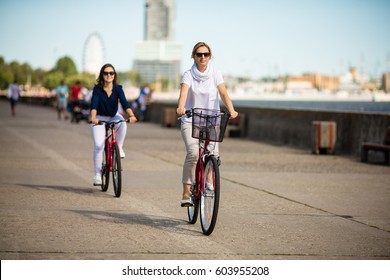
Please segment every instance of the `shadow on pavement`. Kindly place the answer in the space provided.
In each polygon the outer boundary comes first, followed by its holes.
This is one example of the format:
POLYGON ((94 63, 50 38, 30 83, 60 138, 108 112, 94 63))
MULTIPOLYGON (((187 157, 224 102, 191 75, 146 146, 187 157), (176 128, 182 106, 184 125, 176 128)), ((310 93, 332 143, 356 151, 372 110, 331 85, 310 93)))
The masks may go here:
POLYGON ((83 195, 95 193, 100 193, 102 192, 98 189, 81 187, 70 186, 50 185, 43 185, 25 184, 16 184, 19 186, 30 188, 38 190, 57 190, 66 192, 70 192, 78 194, 85 194, 83 195))
POLYGON ((184 220, 167 217, 151 215, 128 213, 123 213, 103 211, 74 210, 71 211, 89 218, 92 219, 109 222, 115 223, 130 224, 134 224, 147 226, 160 229, 166 231, 173 232, 177 234, 183 234, 187 235, 189 234, 202 236, 201 230, 197 228, 194 230, 182 227, 190 224, 184 220))

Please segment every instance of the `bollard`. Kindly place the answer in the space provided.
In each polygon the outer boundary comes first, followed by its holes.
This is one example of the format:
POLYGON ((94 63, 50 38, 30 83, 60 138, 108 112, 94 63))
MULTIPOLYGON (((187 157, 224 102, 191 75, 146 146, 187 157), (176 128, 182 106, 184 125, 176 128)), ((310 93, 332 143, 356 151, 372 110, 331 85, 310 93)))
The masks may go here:
POLYGON ((324 121, 313 121, 312 124, 313 125, 312 132, 312 150, 313 154, 325 154, 323 153, 331 154, 335 154, 336 136, 337 136, 336 131, 336 122, 324 121))

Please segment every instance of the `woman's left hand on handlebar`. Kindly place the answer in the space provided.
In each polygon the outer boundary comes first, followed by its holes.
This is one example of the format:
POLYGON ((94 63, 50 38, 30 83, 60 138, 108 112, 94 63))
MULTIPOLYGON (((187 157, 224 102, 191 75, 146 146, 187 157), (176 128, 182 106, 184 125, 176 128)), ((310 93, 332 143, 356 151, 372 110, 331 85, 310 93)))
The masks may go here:
POLYGON ((98 125, 99 124, 99 120, 95 118, 92 118, 91 121, 92 124, 98 125))
POLYGON ((230 112, 230 118, 233 119, 237 117, 238 116, 238 112, 234 111, 230 112))
POLYGON ((186 114, 186 109, 184 107, 180 107, 176 109, 176 111, 177 115, 182 116, 186 114))
POLYGON ((136 123, 137 122, 137 118, 135 116, 131 116, 127 121, 130 123, 136 123))

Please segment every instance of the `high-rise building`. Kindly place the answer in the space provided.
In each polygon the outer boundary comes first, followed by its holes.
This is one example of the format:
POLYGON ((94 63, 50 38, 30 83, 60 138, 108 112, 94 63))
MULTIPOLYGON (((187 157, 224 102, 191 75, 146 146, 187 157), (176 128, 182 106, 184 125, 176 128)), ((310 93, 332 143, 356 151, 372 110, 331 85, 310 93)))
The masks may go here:
POLYGON ((144 29, 145 33, 144 38, 145 41, 174 41, 174 32, 173 23, 175 15, 175 9, 173 0, 145 0, 145 24, 144 29))
POLYGON ((388 73, 384 73, 382 77, 382 87, 385 92, 385 93, 389 93, 390 95, 390 72, 386 72, 388 73))
POLYGON ((173 24, 175 12, 174 0, 145 0, 145 12, 144 41, 137 43, 136 47, 135 58, 133 65, 133 70, 139 72, 143 80, 150 83, 158 81, 162 79, 167 79, 170 81, 174 81, 181 75, 181 71, 180 67, 181 63, 182 47, 180 44, 174 42, 174 31, 173 24))

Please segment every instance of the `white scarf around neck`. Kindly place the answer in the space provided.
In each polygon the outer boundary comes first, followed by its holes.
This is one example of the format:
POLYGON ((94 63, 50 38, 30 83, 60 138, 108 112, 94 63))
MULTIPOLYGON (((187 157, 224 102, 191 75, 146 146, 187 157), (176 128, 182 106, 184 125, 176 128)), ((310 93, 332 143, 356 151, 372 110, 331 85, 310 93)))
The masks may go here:
POLYGON ((194 63, 191 68, 191 73, 194 79, 195 79, 202 82, 208 80, 212 73, 212 66, 209 64, 204 72, 200 72, 197 68, 196 64, 194 63))

